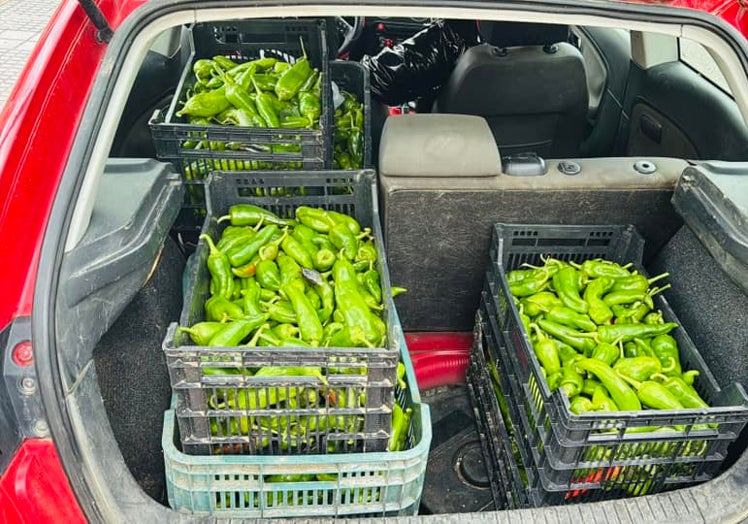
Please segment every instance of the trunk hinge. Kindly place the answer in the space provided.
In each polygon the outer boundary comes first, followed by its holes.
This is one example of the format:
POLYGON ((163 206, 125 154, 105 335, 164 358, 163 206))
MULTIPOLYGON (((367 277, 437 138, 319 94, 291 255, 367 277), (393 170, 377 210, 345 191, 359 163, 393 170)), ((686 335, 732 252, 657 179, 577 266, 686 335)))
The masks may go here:
POLYGON ((112 39, 113 31, 102 13, 93 0, 77 0, 82 7, 88 17, 97 29, 96 36, 97 41, 101 43, 107 43, 112 39))

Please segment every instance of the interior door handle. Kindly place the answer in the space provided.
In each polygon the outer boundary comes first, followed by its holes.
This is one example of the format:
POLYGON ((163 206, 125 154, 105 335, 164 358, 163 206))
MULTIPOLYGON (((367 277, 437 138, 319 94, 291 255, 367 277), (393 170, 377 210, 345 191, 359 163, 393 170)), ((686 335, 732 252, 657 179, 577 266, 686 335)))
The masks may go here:
POLYGON ((639 124, 643 134, 655 143, 660 144, 662 140, 662 133, 663 127, 661 123, 651 116, 647 114, 641 114, 639 124))

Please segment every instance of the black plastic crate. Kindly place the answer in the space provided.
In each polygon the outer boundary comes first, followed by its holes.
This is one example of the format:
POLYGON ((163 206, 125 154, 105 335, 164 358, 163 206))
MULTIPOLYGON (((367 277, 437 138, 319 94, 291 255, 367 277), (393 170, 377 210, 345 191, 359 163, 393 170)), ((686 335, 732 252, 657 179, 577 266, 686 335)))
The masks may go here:
POLYGON ((484 456, 495 506, 499 509, 520 509, 530 506, 528 479, 523 463, 514 454, 521 452, 514 437, 514 427, 511 423, 510 411, 515 408, 511 395, 505 366, 486 356, 489 345, 485 338, 482 311, 476 314, 473 345, 470 354, 470 360, 466 375, 467 384, 484 456))
POLYGON ((149 122, 158 158, 173 163, 188 185, 187 205, 204 210, 204 195, 202 182, 209 172, 220 170, 323 170, 329 165, 326 137, 331 131, 330 112, 324 108, 331 107, 331 98, 325 21, 321 19, 304 19, 270 20, 250 20, 194 24, 189 30, 190 56, 184 68, 174 97, 166 113, 158 109, 149 122), (191 125, 186 119, 176 116, 179 102, 185 100, 185 93, 196 83, 192 66, 197 59, 222 55, 239 62, 269 56, 289 61, 302 55, 302 41, 310 63, 323 73, 322 110, 319 129, 296 130, 213 125, 209 126, 191 125), (197 140, 209 143, 233 144, 232 148, 212 148, 192 149, 183 147, 185 142, 197 140), (299 151, 279 151, 273 146, 294 146, 299 151))
MULTIPOLYGON (((373 168, 372 157, 371 112, 371 90, 368 70, 359 63, 350 61, 332 61, 329 66, 331 79, 340 89, 354 94, 363 105, 364 117, 364 137, 363 160, 363 168, 373 168)), ((334 135, 334 104, 330 104, 331 111, 328 121, 332 123, 332 131, 334 135)), ((328 142, 332 148, 334 141, 332 135, 328 142)))
MULTIPOLYGON (((547 226, 498 224, 495 228, 491 251, 494 262, 487 273, 483 299, 489 331, 496 333, 495 339, 502 361, 512 366, 518 389, 514 394, 518 407, 518 414, 544 490, 553 493, 585 490, 585 500, 609 498, 640 492, 645 484, 649 493, 711 479, 718 473, 727 453, 727 446, 736 439, 748 420, 748 399, 741 385, 733 384, 721 389, 683 328, 677 328, 672 334, 678 340, 684 369, 697 369, 701 373, 695 385, 702 397, 714 407, 704 410, 618 412, 577 415, 570 412, 568 398, 561 392, 550 393, 509 291, 505 273, 525 262, 536 263, 545 255, 579 262, 593 257, 603 257, 620 262, 633 262, 640 267, 643 242, 632 226, 547 226), (685 425, 685 431, 626 434, 626 429, 644 426, 670 426, 685 425), (697 430, 691 426, 710 423, 715 429, 697 430)), ((678 321, 663 296, 657 295, 655 302, 668 321, 678 321)))
MULTIPOLYGON (((177 331, 176 323, 169 327, 163 347, 166 355, 172 388, 179 398, 176 412, 184 451, 189 454, 230 453, 316 454, 331 452, 364 452, 385 450, 390 434, 398 357, 405 342, 392 297, 375 197, 375 176, 373 171, 300 172, 212 173, 206 184, 208 213, 202 231, 216 240, 225 224, 217 224, 217 218, 227 213, 229 206, 239 203, 251 203, 268 209, 283 217, 291 217, 298 206, 324 207, 354 216, 363 226, 371 228, 379 254, 377 266, 382 282, 384 311, 383 316, 388 328, 386 348, 288 348, 256 347, 212 348, 194 346, 188 336, 177 331), (332 397, 324 395, 323 406, 308 408, 287 406, 283 409, 247 405, 246 409, 231 409, 210 400, 233 395, 235 399, 249 387, 253 393, 284 390, 287 397, 301 398, 303 391, 343 390, 348 398, 366 395, 365 407, 336 406, 332 397), (294 435, 283 435, 259 427, 253 428, 250 422, 258 418, 282 425, 297 416, 314 418, 317 428, 324 417, 333 416, 345 418, 334 430, 307 428, 304 441, 295 441, 296 446, 284 450, 283 442, 294 435), (262 378, 244 374, 215 376, 205 372, 205 368, 257 368, 266 366, 319 367, 330 384, 325 384, 315 377, 290 376, 262 378), (282 193, 289 196, 256 196, 257 191, 268 187, 282 188, 282 193), (337 443, 336 450, 328 450, 329 443, 337 443), (257 445, 267 439, 268 447, 257 445), (310 194, 301 196, 302 188, 310 194)), ((199 242, 179 325, 190 326, 204 319, 204 305, 209 293, 209 275, 205 264, 209 251, 204 241, 199 242)))

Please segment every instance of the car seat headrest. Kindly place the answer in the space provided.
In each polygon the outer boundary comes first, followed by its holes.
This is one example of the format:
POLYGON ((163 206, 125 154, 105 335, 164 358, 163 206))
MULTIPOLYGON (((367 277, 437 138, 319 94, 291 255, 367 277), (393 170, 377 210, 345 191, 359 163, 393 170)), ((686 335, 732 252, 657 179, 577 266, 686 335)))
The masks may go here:
POLYGON ((549 46, 556 43, 569 41, 569 26, 563 25, 515 22, 484 22, 479 23, 479 29, 482 39, 491 45, 501 48, 520 46, 549 46))

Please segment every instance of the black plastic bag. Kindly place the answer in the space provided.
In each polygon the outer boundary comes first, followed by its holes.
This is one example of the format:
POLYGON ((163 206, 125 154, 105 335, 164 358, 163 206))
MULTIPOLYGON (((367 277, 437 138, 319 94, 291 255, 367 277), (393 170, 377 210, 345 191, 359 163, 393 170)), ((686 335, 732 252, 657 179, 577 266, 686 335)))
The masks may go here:
POLYGON ((385 48, 377 56, 364 56, 361 62, 370 72, 371 93, 384 104, 397 105, 434 95, 449 76, 457 59, 470 47, 478 43, 478 34, 475 22, 467 21, 439 21, 392 48, 385 48))

